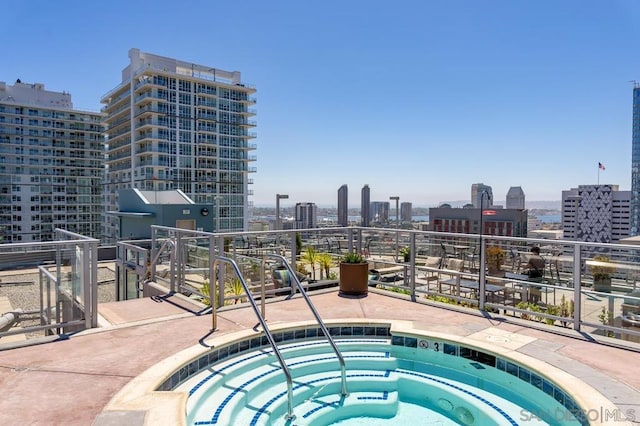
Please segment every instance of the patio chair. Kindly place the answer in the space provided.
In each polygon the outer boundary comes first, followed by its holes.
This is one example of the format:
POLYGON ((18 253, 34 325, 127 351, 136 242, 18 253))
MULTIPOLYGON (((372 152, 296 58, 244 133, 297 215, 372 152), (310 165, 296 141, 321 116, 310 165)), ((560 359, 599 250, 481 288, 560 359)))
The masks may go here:
POLYGON ((437 268, 439 268, 440 262, 440 258, 436 256, 428 256, 423 259, 419 260, 420 264, 418 266, 418 260, 416 263, 416 283, 425 284, 428 291, 429 282, 434 282, 438 280, 438 273, 437 268))
POLYGON ((458 256, 456 252, 454 247, 445 245, 442 241, 440 244, 441 248, 441 259, 440 268, 446 267, 448 259, 454 259, 458 258, 458 256))
POLYGON ((511 268, 513 272, 518 273, 520 272, 521 262, 522 262, 522 258, 517 248, 513 247, 509 250, 509 251, 511 259, 511 268))
POLYGON ((477 246, 474 244, 468 248, 464 254, 464 258, 467 260, 470 271, 476 268, 476 261, 478 260, 479 256, 477 252, 477 246))
POLYGON ((445 285, 449 287, 449 293, 452 285, 444 283, 443 282, 449 280, 457 277, 459 274, 448 273, 445 271, 450 271, 463 272, 464 266, 464 260, 455 258, 448 258, 444 265, 443 271, 439 273, 438 280, 438 285, 442 292, 442 286, 445 285))

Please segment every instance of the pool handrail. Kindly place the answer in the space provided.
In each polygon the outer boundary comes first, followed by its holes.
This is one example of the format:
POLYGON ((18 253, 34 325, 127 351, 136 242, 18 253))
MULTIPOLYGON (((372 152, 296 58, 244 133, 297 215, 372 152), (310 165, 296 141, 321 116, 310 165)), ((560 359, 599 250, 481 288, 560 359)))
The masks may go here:
MULTIPOLYGON (((293 414, 293 401, 292 378, 291 374, 273 337, 251 294, 247 285, 235 261, 229 258, 221 256, 216 256, 212 266, 214 271, 219 262, 224 262, 230 264, 233 268, 261 325, 264 332, 276 356, 285 376, 287 384, 288 408, 286 419, 289 420, 296 418, 293 414)), ((215 300, 215 292, 210 291, 212 313, 214 320, 214 328, 215 330, 216 305, 215 300)), ((210 280, 212 285, 214 280, 210 280)))
POLYGON ((348 395, 346 383, 346 368, 344 359, 333 338, 331 337, 329 332, 303 287, 298 277, 294 272, 291 266, 284 256, 276 254, 265 254, 265 257, 270 257, 279 259, 281 261, 282 265, 286 267, 291 277, 291 281, 295 283, 297 287, 315 318, 323 333, 331 346, 339 361, 341 370, 341 393, 344 397, 348 395))

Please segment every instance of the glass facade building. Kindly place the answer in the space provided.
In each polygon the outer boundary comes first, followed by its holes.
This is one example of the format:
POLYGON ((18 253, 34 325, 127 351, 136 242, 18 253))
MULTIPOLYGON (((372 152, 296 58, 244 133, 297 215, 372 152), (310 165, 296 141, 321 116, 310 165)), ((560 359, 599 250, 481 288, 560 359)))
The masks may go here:
POLYGON ((345 184, 338 189, 338 194, 337 221, 339 226, 348 226, 348 186, 345 184))
MULTIPOLYGON (((242 231, 248 228, 248 218, 249 174, 256 170, 248 165, 257 158, 249 153, 257 148, 251 141, 256 136, 251 130, 256 123, 248 118, 254 116, 255 89, 242 82, 239 71, 227 71, 159 56, 131 49, 129 53, 130 64, 122 71, 122 82, 103 96, 107 138, 107 164, 105 188, 105 205, 108 211, 118 210, 118 190, 131 187, 151 191, 180 189, 196 203, 210 203, 216 206, 210 220, 222 231, 242 231)), ((113 240, 119 233, 117 220, 109 217, 105 223, 105 236, 113 240)))
POLYGON ((493 206, 493 195, 491 186, 486 185, 482 183, 472 184, 471 191, 471 200, 473 207, 478 208, 485 208, 493 206))
POLYGON ((58 228, 97 239, 101 237, 103 216, 102 183, 104 164, 104 143, 102 135, 102 118, 100 113, 74 110, 69 93, 45 90, 44 83, 27 84, 18 80, 13 86, 0 81, 0 243, 48 241, 54 240, 54 230, 58 228))
POLYGON ((640 232, 640 84, 635 83, 633 91, 632 133, 632 153, 631 176, 631 189, 630 236, 637 236, 640 232))
POLYGON ((371 219, 370 204, 370 189, 368 184, 365 184, 361 190, 361 226, 366 227, 370 226, 371 219))

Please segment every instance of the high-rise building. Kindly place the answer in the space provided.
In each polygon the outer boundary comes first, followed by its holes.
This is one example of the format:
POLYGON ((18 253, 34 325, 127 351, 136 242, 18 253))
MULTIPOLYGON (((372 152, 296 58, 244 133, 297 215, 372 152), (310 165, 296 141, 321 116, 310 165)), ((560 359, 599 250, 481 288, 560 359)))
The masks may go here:
POLYGON ((400 205, 400 219, 402 223, 408 223, 412 221, 412 203, 410 202, 402 202, 400 205))
POLYGON ((631 184, 630 225, 630 236, 636 236, 640 235, 640 84, 635 83, 633 90, 632 132, 631 184))
POLYGON ((370 202, 370 189, 368 184, 365 184, 361 191, 361 226, 366 227, 370 226, 371 219, 370 202))
POLYGON ((103 214, 102 183, 104 168, 104 142, 102 136, 101 114, 97 113, 74 110, 70 93, 47 91, 42 83, 26 84, 18 80, 13 86, 0 81, 0 144, 2 148, 2 160, 0 164, 0 243, 48 241, 54 240, 54 229, 60 228, 97 239, 101 238, 103 214))
POLYGON ((562 215, 563 235, 564 239, 589 242, 614 243, 629 236, 630 228, 630 214, 631 191, 618 191, 618 185, 581 185, 577 188, 562 192, 562 215))
POLYGON ((525 209, 525 195, 520 185, 515 187, 510 187, 507 193, 506 198, 506 209, 518 209, 522 210, 525 209))
POLYGON ((386 201, 374 201, 370 203, 370 223, 380 226, 381 225, 387 226, 389 223, 390 203, 386 201))
POLYGON ((471 191, 471 202, 475 208, 485 208, 493 206, 493 195, 491 186, 485 185, 482 183, 472 184, 471 191))
MULTIPOLYGON (((107 209, 116 210, 118 189, 133 187, 145 190, 180 189, 196 203, 213 203, 216 207, 210 219, 224 231, 238 231, 248 229, 248 217, 249 173, 256 171, 248 165, 256 158, 249 153, 257 147, 249 141, 256 136, 250 130, 256 123, 252 121, 255 89, 242 82, 240 72, 223 70, 142 52, 132 48, 129 52, 129 65, 122 70, 122 82, 103 96, 108 148, 105 199, 107 209)), ((112 239, 117 235, 118 221, 107 220, 105 234, 112 239)))
POLYGON ((337 217, 338 226, 348 226, 348 186, 345 184, 338 189, 337 217))
POLYGON ((317 207, 315 203, 305 202, 299 202, 301 203, 296 203, 295 207, 296 229, 300 229, 317 228, 317 207))

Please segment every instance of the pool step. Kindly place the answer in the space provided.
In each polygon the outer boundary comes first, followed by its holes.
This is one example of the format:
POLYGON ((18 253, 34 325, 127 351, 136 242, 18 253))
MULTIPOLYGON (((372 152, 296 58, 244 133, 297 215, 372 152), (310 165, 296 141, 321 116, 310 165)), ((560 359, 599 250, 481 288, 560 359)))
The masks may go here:
MULTIPOLYGON (((397 384, 395 378, 391 378, 384 371, 356 369, 358 370, 347 370, 347 386, 348 394, 345 398, 341 394, 341 378, 339 372, 320 372, 295 378, 293 382, 293 404, 298 417, 300 412, 307 413, 314 408, 318 409, 326 402, 330 412, 342 404, 346 403, 358 405, 375 401, 388 407, 384 410, 386 414, 393 414, 397 408, 396 393, 397 384), (389 393, 394 396, 389 398, 389 393)), ((249 391, 243 398, 236 401, 231 411, 227 411, 221 419, 229 415, 228 420, 244 417, 248 420, 248 424, 269 424, 275 419, 283 419, 288 412, 286 383, 280 381, 267 387, 249 391)), ((306 417, 312 416, 309 412, 306 417)), ((300 424, 311 424, 304 422, 300 424)))
MULTIPOLYGON (((209 407, 198 407, 199 412, 189 417, 196 421, 201 420, 211 424, 227 424, 240 415, 245 416, 252 411, 256 413, 272 408, 286 413, 287 399, 286 380, 278 362, 273 354, 249 355, 217 365, 215 372, 205 379, 200 376, 200 383, 186 383, 192 390, 194 397, 189 399, 187 410, 191 413, 195 399, 215 393, 220 396, 209 407)), ((311 345, 304 343, 283 346, 282 351, 293 378, 294 405, 325 392, 329 395, 340 395, 341 381, 339 364, 335 355, 328 348, 328 344, 315 342, 311 345)), ((361 380, 370 380, 372 374, 380 375, 380 370, 392 369, 396 367, 396 360, 388 355, 388 340, 379 340, 379 350, 360 351, 357 339, 347 341, 338 343, 346 363, 349 389, 361 380)), ((387 391, 394 386, 385 385, 380 387, 380 392, 387 391)), ((269 417, 261 414, 260 418, 265 419, 269 417)))
MULTIPOLYGON (((247 374, 254 378, 259 370, 263 370, 258 374, 262 374, 265 370, 276 370, 282 374, 280 365, 271 348, 248 353, 219 363, 210 369, 210 376, 200 375, 190 379, 181 386, 182 390, 191 390, 196 388, 203 387, 212 391, 216 388, 227 384, 223 379, 227 377, 240 377, 247 374)), ((304 341, 283 345, 279 347, 284 359, 290 370, 304 366, 311 361, 318 362, 335 363, 335 366, 330 365, 325 368, 339 368, 339 364, 328 343, 325 339, 324 341, 304 341), (301 359, 304 355, 307 359, 301 359)), ((337 342, 347 365, 351 364, 354 357, 354 351, 363 344, 372 345, 384 352, 391 342, 387 339, 355 339, 342 339, 337 342)), ((242 378, 241 384, 245 382, 246 378, 242 378)), ((297 376, 292 371, 292 377, 297 376)))
MULTIPOLYGON (((394 391, 363 391, 359 392, 350 392, 345 398, 339 394, 332 394, 314 398, 297 405, 294 410, 294 424, 332 424, 338 421, 343 420, 362 413, 376 413, 376 417, 381 419, 394 417, 398 408, 398 393, 394 391)), ((282 421, 277 423, 285 423, 284 412, 280 416, 282 421)), ((268 422, 261 422, 257 424, 264 424, 268 422)))

